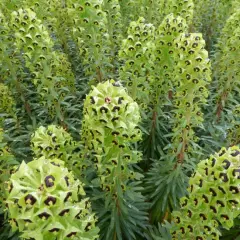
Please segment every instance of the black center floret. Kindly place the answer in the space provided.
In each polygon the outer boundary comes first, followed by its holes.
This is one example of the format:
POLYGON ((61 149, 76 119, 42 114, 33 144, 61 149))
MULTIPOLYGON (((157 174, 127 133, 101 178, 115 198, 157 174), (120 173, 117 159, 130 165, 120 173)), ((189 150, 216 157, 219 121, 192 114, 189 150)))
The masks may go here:
POLYGON ((47 198, 44 202, 45 204, 49 206, 57 204, 56 203, 57 199, 55 198, 56 197, 51 196, 47 197, 47 198))
POLYGON ((46 177, 44 181, 45 181, 45 184, 47 188, 55 186, 54 185, 55 178, 51 175, 50 175, 46 177))
POLYGON ((25 197, 25 201, 27 205, 28 204, 34 205, 35 204, 37 200, 36 199, 33 195, 29 194, 25 197))
POLYGON ((68 213, 69 213, 70 210, 69 209, 66 209, 62 210, 59 214, 59 216, 63 216, 68 213))
POLYGON ((37 216, 42 219, 48 219, 51 215, 45 212, 42 213, 37 216))

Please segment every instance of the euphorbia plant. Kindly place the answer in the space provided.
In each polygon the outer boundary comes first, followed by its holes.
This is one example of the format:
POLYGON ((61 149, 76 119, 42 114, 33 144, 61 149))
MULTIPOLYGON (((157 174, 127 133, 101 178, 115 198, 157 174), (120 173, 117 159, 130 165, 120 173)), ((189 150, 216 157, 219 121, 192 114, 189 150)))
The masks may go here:
POLYGON ((140 119, 139 107, 127 93, 123 86, 119 83, 112 80, 97 85, 87 96, 84 105, 84 116, 81 135, 84 148, 82 152, 85 163, 89 168, 95 167, 98 178, 98 186, 106 193, 100 198, 103 202, 102 209, 97 209, 100 216, 100 221, 99 225, 102 230, 101 239, 120 239, 124 236, 130 239, 135 239, 134 235, 142 235, 141 229, 146 223, 146 204, 143 197, 140 192, 139 181, 142 175, 134 171, 133 165, 140 161, 141 156, 140 152, 134 150, 134 143, 141 139, 141 132, 137 125, 140 119))
POLYGON ((0 4, 0 125, 2 136, 0 163, 0 188, 6 190, 5 181, 9 181, 10 191, 7 203, 5 193, 1 195, 2 209, 11 204, 10 208, 0 215, 0 239, 16 239, 19 231, 23 238, 74 239, 95 239, 98 234, 94 224, 99 227, 99 238, 109 240, 125 239, 150 240, 174 238, 221 239, 234 240, 239 233, 237 194, 232 194, 238 182, 238 158, 236 154, 239 142, 239 28, 239 0, 168 0, 90 0, 86 1, 80 0, 2 0, 0 4), (83 207, 86 215, 76 219, 75 210, 83 207), (91 202, 98 221, 85 205, 87 201, 91 202), (76 194, 66 202, 62 200, 69 190, 76 194), (54 205, 48 206, 43 202, 51 195, 54 205), (83 187, 86 196, 77 193, 76 186, 83 187), (9 232, 8 215, 16 233, 9 232), (18 170, 11 167, 18 162, 23 162, 18 170), (188 204, 180 209, 182 196, 188 204), (207 181, 200 186, 202 178, 207 181), (211 162, 213 155, 217 162, 211 162), (210 160, 202 160, 210 155, 210 160), (222 190, 216 185, 221 184, 222 190))

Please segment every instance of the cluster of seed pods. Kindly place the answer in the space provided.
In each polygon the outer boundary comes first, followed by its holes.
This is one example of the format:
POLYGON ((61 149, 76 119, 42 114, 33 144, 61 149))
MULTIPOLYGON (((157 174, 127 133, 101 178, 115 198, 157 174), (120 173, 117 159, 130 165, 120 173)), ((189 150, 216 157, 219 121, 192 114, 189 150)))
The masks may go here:
POLYGON ((240 163, 240 149, 236 145, 227 149, 223 148, 217 153, 210 156, 210 158, 199 163, 196 171, 190 179, 188 192, 190 196, 181 198, 181 210, 173 212, 175 226, 172 232, 173 239, 194 239, 198 240, 213 239, 218 240, 220 235, 218 228, 219 224, 224 228, 229 229, 234 225, 234 220, 240 213, 240 163))
POLYGON ((120 179, 123 189, 128 180, 134 178, 135 176, 134 172, 130 169, 130 165, 136 163, 140 160, 140 153, 136 151, 135 152, 131 145, 141 139, 141 131, 137 126, 140 120, 139 108, 136 102, 135 103, 131 97, 129 97, 124 87, 121 86, 118 82, 110 81, 105 81, 107 82, 98 84, 87 96, 84 105, 84 116, 81 135, 83 144, 85 147, 83 154, 89 156, 89 161, 88 165, 96 167, 97 172, 101 179, 102 188, 108 191, 113 190, 117 181, 120 179))
POLYGON ((96 218, 91 210, 91 205, 89 199, 83 197, 85 194, 82 183, 74 178, 73 174, 68 169, 64 167, 64 162, 57 159, 49 159, 42 157, 32 161, 27 164, 23 161, 17 171, 12 175, 8 184, 8 196, 6 201, 6 205, 9 213, 9 221, 13 231, 18 230, 22 233, 21 237, 25 239, 33 239, 42 240, 47 239, 52 240, 57 239, 61 240, 66 239, 97 239, 98 235, 98 228, 95 227, 96 218))

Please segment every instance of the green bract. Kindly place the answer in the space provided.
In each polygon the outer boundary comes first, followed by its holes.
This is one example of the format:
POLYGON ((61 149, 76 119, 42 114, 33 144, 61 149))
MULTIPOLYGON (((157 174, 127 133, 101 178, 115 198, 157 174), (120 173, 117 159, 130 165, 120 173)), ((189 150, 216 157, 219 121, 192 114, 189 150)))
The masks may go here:
POLYGON ((137 125, 140 120, 139 108, 136 102, 135 103, 131 97, 129 97, 126 91, 119 82, 109 81, 100 84, 96 87, 93 87, 93 90, 88 94, 84 104, 84 118, 82 128, 82 136, 83 144, 86 148, 86 152, 91 153, 92 159, 92 163, 97 168, 99 176, 101 176, 103 187, 110 191, 110 185, 114 185, 116 173, 121 174, 121 182, 126 183, 127 180, 134 177, 134 173, 127 167, 130 165, 139 161, 140 154, 132 149, 131 144, 141 139, 141 132, 137 125))
POLYGON ((11 177, 9 184, 9 193, 6 201, 8 208, 11 225, 14 231, 18 229, 22 233, 21 238, 26 239, 32 238, 37 240, 72 239, 88 239, 90 240, 98 238, 98 230, 95 226, 96 218, 91 212, 91 206, 88 199, 82 199, 81 196, 85 195, 82 184, 79 180, 74 179, 74 175, 64 167, 64 162, 57 159, 52 160, 42 157, 27 164, 23 161, 18 170, 11 177))
POLYGON ((188 193, 189 191, 189 197, 185 197, 181 199, 182 207, 181 211, 175 211, 173 214, 176 225, 172 231, 173 239, 194 239, 198 240, 213 239, 219 239, 220 233, 217 227, 220 225, 224 228, 229 229, 234 225, 233 221, 240 213, 240 156, 240 151, 239 147, 235 146, 227 149, 223 147, 219 152, 214 154, 208 159, 200 162, 194 175, 190 179, 188 193))

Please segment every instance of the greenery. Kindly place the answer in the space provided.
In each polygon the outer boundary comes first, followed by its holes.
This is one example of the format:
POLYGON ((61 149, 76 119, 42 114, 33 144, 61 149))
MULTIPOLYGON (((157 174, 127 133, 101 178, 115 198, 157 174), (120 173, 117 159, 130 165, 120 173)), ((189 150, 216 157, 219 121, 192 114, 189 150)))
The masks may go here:
POLYGON ((240 238, 240 94, 240 0, 37 0, 1 0, 0 5, 0 239, 7 240, 33 239, 38 240, 78 239, 83 240, 161 240, 180 239, 193 240, 236 240, 240 238))

